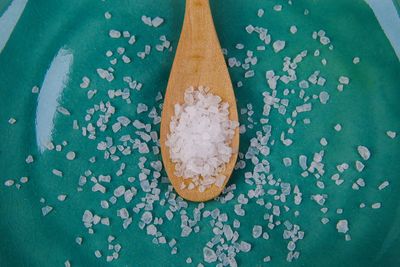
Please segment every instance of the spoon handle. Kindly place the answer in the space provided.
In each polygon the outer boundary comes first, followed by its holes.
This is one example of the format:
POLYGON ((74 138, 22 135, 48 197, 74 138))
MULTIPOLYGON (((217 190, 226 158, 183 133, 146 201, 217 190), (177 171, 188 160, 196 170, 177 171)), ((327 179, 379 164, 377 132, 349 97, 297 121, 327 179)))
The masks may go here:
POLYGON ((203 85, 214 86, 218 86, 220 81, 224 81, 226 83, 230 81, 215 28, 209 2, 209 0, 186 0, 185 16, 177 51, 177 57, 185 60, 178 62, 185 65, 179 67, 180 71, 184 68, 187 79, 191 81, 193 86, 203 85), (216 73, 226 72, 226 75, 216 77, 216 73))

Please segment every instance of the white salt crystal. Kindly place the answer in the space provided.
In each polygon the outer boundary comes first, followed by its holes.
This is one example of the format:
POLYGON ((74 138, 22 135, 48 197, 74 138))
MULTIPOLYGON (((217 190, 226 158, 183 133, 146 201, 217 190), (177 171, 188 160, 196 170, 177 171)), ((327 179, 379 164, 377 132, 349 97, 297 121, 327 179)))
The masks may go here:
POLYGON ((53 209, 53 207, 46 205, 48 206, 43 207, 42 210, 42 215, 45 216, 50 213, 53 209))
POLYGON ((320 139, 320 143, 322 146, 326 146, 328 143, 326 139, 327 138, 322 138, 320 139))
POLYGON ((121 36, 121 32, 113 29, 109 31, 109 36, 112 38, 120 38, 121 36))
POLYGON ((13 185, 14 185, 15 181, 14 183, 14 180, 10 179, 8 181, 7 179, 4 183, 5 186, 9 187, 13 185))
POLYGON ((248 243, 244 241, 241 241, 239 245, 240 250, 244 252, 249 252, 251 249, 251 244, 248 243))
POLYGON ((357 160, 356 163, 356 169, 359 173, 360 172, 364 169, 365 165, 361 162, 357 160))
POLYGON ((252 232, 253 239, 254 238, 259 238, 262 234, 262 226, 258 225, 254 225, 252 232))
POLYGON ((339 220, 336 226, 338 232, 341 233, 347 233, 348 229, 349 231, 348 225, 348 221, 346 220, 339 220))
POLYGON ((27 164, 29 164, 33 162, 34 162, 33 156, 32 155, 28 155, 25 161, 26 161, 27 164))
POLYGON ((55 169, 54 170, 53 168, 52 173, 57 176, 62 177, 63 175, 62 171, 55 169))
POLYGON ((278 40, 274 42, 273 45, 274 52, 277 53, 284 49, 285 47, 285 41, 281 40, 278 40))
POLYGON ((387 181, 385 181, 381 183, 378 187, 379 190, 383 190, 385 188, 389 185, 389 182, 387 181))
POLYGON ((349 84, 349 78, 345 76, 340 76, 339 78, 339 82, 342 84, 347 85, 349 84))
POLYGON ((66 154, 66 158, 69 160, 74 160, 76 156, 75 152, 71 151, 70 151, 66 154))
POLYGON ((203 253, 204 261, 208 263, 211 263, 216 261, 217 260, 217 256, 215 252, 211 249, 207 247, 204 247, 203 249, 203 253))
POLYGON ((33 86, 32 89, 32 93, 37 94, 39 91, 39 87, 37 86, 33 86))
POLYGON ((9 118, 8 123, 12 125, 16 123, 16 119, 14 118, 9 118))
POLYGON ((151 23, 153 27, 159 27, 164 21, 164 19, 157 16, 158 17, 156 17, 153 19, 152 19, 151 23))
POLYGON ((101 258, 102 257, 102 253, 98 250, 96 250, 94 254, 95 254, 96 258, 101 258))
POLYGON ((364 146, 360 145, 357 148, 359 154, 364 160, 368 160, 369 159, 371 154, 368 148, 364 146))
POLYGON ((67 196, 68 195, 62 194, 60 195, 58 195, 57 199, 62 202, 65 201, 65 200, 67 196))
POLYGON ((375 203, 374 202, 371 206, 372 209, 377 209, 381 208, 381 203, 379 202, 375 203))
POLYGON ((393 131, 387 131, 386 133, 388 137, 392 138, 393 139, 396 137, 397 133, 393 131))

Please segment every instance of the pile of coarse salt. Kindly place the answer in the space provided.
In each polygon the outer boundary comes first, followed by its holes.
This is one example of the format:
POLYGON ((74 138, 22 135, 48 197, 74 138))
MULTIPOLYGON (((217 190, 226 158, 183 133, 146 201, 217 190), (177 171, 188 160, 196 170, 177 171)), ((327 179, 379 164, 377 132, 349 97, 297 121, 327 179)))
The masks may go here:
POLYGON ((221 101, 220 97, 211 93, 208 88, 200 86, 196 89, 191 87, 186 90, 184 94, 184 104, 175 104, 175 113, 171 120, 170 127, 170 133, 167 138, 166 144, 169 148, 171 160, 175 163, 175 175, 186 179, 190 179, 188 184, 182 183, 181 188, 194 189, 196 186, 201 193, 213 184, 222 187, 226 178, 222 173, 225 169, 225 164, 229 162, 233 152, 230 145, 236 129, 240 123, 229 120, 229 104, 221 101))

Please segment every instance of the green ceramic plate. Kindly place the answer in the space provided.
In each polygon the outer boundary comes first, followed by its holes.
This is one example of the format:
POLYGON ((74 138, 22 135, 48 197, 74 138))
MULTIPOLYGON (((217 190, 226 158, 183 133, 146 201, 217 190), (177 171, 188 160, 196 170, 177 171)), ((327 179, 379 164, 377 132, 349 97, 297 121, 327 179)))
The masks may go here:
POLYGON ((69 1, 23 0, 0 0, 0 266, 63 266, 67 259, 72 266, 188 266, 227 264, 243 266, 399 266, 400 236, 400 138, 389 138, 387 131, 400 132, 400 62, 400 35, 399 0, 309 0, 253 1, 237 0, 210 1, 221 46, 227 50, 227 61, 234 66, 229 70, 235 89, 242 127, 247 130, 241 134, 241 159, 230 181, 230 190, 217 200, 205 203, 199 219, 198 203, 187 203, 176 197, 163 172, 158 173, 160 156, 157 152, 157 142, 149 141, 149 153, 139 153, 138 146, 145 152, 146 130, 159 131, 157 117, 160 113, 159 93, 164 94, 183 18, 184 1, 94 0, 69 1), (292 66, 298 79, 285 84, 283 67, 286 56, 292 61, 305 49, 308 55, 292 66), (219 258, 211 263, 204 262, 203 249, 209 241, 216 243, 211 254, 218 252, 219 258), (270 69, 282 78, 273 91, 267 83, 266 73, 270 69), (146 26, 141 15, 164 18, 164 23, 157 27, 146 26), (114 190, 120 186, 137 193, 131 201, 129 194, 113 200, 114 190), (267 29, 272 40, 255 32, 249 34, 245 29, 249 24, 267 29), (371 155, 366 161, 356 152, 359 145, 367 146, 371 155), (299 155, 306 155, 309 170, 307 177, 299 162, 299 155), (272 50, 275 40, 285 40, 285 49, 276 53, 272 50), (125 116, 132 122, 117 132, 119 116, 125 116), (253 238, 253 225, 261 225, 265 237, 253 238), (135 119, 149 125, 139 134, 132 124, 135 119), (111 29, 130 32, 119 38, 109 38, 111 29), (346 234, 338 232, 337 225, 343 219, 349 224, 346 234), (104 160, 103 142, 108 142, 108 150, 115 154, 104 160), (116 110, 111 114, 101 106, 108 101, 116 110), (113 67, 113 81, 102 79, 98 73, 111 79, 111 75, 104 70, 113 67), (137 114, 139 103, 147 104, 148 111, 137 114), (105 130, 96 123, 99 119, 108 122, 105 130), (286 156, 292 160, 290 167, 282 163, 286 156), (83 215, 87 210, 96 215, 94 219, 83 215), (390 184, 382 190, 377 189, 385 180, 390 184), (241 206, 245 214, 240 217, 238 205, 249 201, 241 206), (109 248, 108 235, 116 237, 109 248), (152 46, 149 54, 143 54, 147 45, 152 46), (86 76, 91 80, 89 86, 81 79, 86 76), (75 151, 75 160, 67 160, 70 154, 75 151), (295 34, 289 30, 294 24, 298 28, 295 34), (244 241, 251 245, 251 251, 246 251, 244 241), (320 139, 326 138, 328 145, 321 145, 320 139), (193 231, 181 238, 182 226, 185 232, 193 231), (361 60, 357 65, 352 62, 357 56, 361 60), (341 124, 341 132, 334 129, 336 124, 341 124), (83 239, 81 246, 76 241, 77 236, 83 239), (30 154, 34 162, 25 163, 30 154), (107 10, 111 15, 110 19, 105 18, 107 10), (103 221, 90 226, 101 217, 103 221), (318 78, 311 75, 319 70, 318 78), (96 259, 95 250, 102 254, 96 259), (256 144, 257 136, 263 144, 256 144), (89 161, 94 155, 96 162, 89 161))

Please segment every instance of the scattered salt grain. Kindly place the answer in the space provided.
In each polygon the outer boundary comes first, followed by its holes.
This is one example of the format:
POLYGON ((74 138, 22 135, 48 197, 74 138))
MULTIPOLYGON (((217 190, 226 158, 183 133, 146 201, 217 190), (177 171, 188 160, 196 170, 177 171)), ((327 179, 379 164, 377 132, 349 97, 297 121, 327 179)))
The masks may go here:
POLYGON ((348 85, 350 80, 349 79, 348 77, 344 76, 340 76, 339 79, 339 81, 341 84, 348 85))
POLYGON ((33 86, 31 91, 32 91, 33 94, 37 94, 39 91, 39 87, 37 86, 33 86))
POLYGON ((378 187, 379 190, 382 190, 388 186, 389 186, 389 182, 387 181, 385 181, 381 183, 378 187))
POLYGON ((338 132, 342 130, 342 126, 340 124, 336 124, 334 127, 335 131, 337 131, 338 132))
POLYGON ((363 171, 363 170, 365 166, 362 162, 357 160, 355 164, 356 166, 356 170, 359 172, 363 171))
POLYGON ((394 139, 396 137, 397 133, 393 131, 387 131, 386 133, 388 137, 391 137, 389 138, 394 139))
POLYGON ((32 155, 28 155, 26 159, 25 160, 26 163, 29 164, 35 161, 34 160, 34 159, 32 155))
POLYGON ((381 203, 379 202, 375 203, 374 202, 371 206, 372 209, 377 209, 381 208, 381 203))
POLYGON ((364 160, 368 160, 370 158, 371 154, 368 148, 364 146, 360 145, 357 148, 359 154, 364 160))
POLYGON ((67 196, 68 195, 62 194, 60 195, 58 195, 57 199, 62 202, 65 201, 65 200, 67 196))
POLYGON ((53 174, 59 177, 63 177, 63 175, 62 171, 61 171, 57 169, 53 169, 52 172, 53 174))
POLYGON ((252 232, 253 239, 254 238, 259 238, 262 234, 262 226, 258 225, 254 225, 252 232))
POLYGON ((153 27, 159 27, 164 21, 164 19, 157 16, 158 17, 156 17, 153 19, 152 19, 151 23, 153 27))
POLYGON ((217 260, 217 256, 215 252, 211 249, 207 247, 204 247, 203 249, 203 253, 204 261, 208 263, 212 263, 216 261, 217 260))
POLYGON ((336 226, 338 232, 341 233, 347 233, 349 229, 348 226, 348 221, 346 220, 339 220, 336 226))
POLYGON ((112 38, 120 38, 121 36, 121 32, 113 29, 109 31, 109 36, 112 38))
POLYGON ((14 183, 14 180, 10 179, 8 181, 7 179, 4 183, 5 186, 9 187, 13 185, 14 185, 15 181, 14 183))
POLYGON ((278 40, 274 42, 273 45, 274 52, 277 53, 284 49, 285 47, 285 41, 279 40, 278 40))
POLYGON ((14 118, 9 118, 8 123, 12 125, 16 123, 16 119, 14 118))
POLYGON ((45 216, 49 214, 53 209, 53 207, 46 205, 48 206, 46 206, 41 209, 43 217, 44 216, 45 216))
POLYGON ((76 156, 75 152, 71 151, 70 151, 66 154, 66 158, 69 160, 74 160, 76 156))

